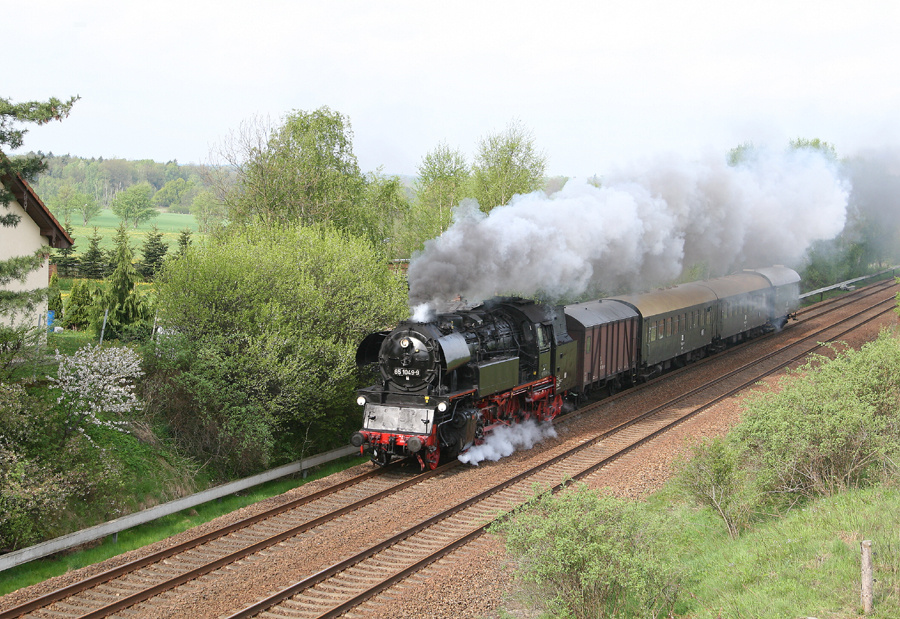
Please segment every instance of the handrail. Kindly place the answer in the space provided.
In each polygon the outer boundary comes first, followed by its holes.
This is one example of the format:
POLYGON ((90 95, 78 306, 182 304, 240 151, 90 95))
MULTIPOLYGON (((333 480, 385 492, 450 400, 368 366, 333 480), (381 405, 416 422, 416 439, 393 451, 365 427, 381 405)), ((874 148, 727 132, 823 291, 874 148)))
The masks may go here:
POLYGON ((358 453, 359 449, 349 445, 239 480, 218 486, 109 521, 19 550, 0 555, 0 572, 4 570, 123 531, 128 529, 189 508, 289 475, 303 471, 327 462, 358 453))
POLYGON ((798 295, 801 300, 817 295, 821 295, 829 291, 846 287, 860 281, 873 278, 884 274, 890 272, 893 274, 900 266, 893 266, 878 272, 866 275, 828 286, 798 295))

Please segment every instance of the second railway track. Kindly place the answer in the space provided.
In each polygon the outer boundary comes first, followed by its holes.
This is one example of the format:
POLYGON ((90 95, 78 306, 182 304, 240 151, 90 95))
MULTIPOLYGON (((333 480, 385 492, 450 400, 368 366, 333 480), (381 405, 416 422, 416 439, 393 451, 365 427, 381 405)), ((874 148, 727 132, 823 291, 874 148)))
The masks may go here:
MULTIPOLYGON (((294 577, 294 592, 281 594, 283 607, 291 609, 287 616, 335 616, 363 602, 447 553, 447 543, 461 544, 467 536, 475 537, 493 517, 514 507, 529 495, 534 484, 553 486, 566 477, 583 478, 623 453, 684 420, 683 409, 697 410, 705 404, 692 401, 700 395, 686 394, 675 412, 674 405, 617 427, 577 446, 576 453, 565 454, 562 447, 546 450, 546 461, 501 483, 500 487, 472 482, 470 496, 452 507, 448 516, 436 502, 441 493, 441 484, 467 484, 467 471, 436 471, 432 482, 413 488, 398 487, 401 481, 409 486, 425 479, 409 480, 408 470, 393 480, 373 474, 370 481, 360 481, 356 491, 341 490, 343 498, 327 498, 327 492, 308 504, 318 503, 319 514, 299 516, 300 505, 286 511, 299 521, 287 527, 276 522, 280 515, 272 515, 254 524, 258 531, 241 529, 215 535, 238 552, 226 560, 205 546, 214 540, 193 543, 193 547, 184 549, 183 563, 191 565, 190 570, 175 566, 169 557, 156 558, 155 567, 136 566, 124 575, 103 575, 106 584, 76 594, 60 594, 1 612, 0 619, 15 617, 185 616, 185 601, 219 588, 231 591, 224 600, 206 603, 204 616, 221 616, 243 606, 274 588, 289 589, 278 583, 291 580, 287 573, 315 575, 320 581, 294 577), (348 525, 356 534, 345 536, 345 548, 337 551, 343 560, 329 563, 324 557, 326 550, 316 554, 319 538, 338 539, 343 535, 325 531, 336 524, 324 525, 341 509, 355 512, 348 525), (254 580, 239 575, 277 561, 286 565, 270 581, 250 587, 243 593, 234 591, 235 583, 254 580), (416 526, 392 532, 379 515, 406 504, 406 518, 416 526), (284 556, 304 546, 305 559, 285 560, 284 556), (327 571, 343 575, 344 582, 322 579, 327 571), (386 566, 399 566, 375 578, 375 572, 383 572, 386 566), (324 506, 332 501, 343 502, 344 506, 324 506), (370 580, 378 580, 373 589, 366 583, 370 580), (291 534, 292 527, 307 528, 291 534)), ((759 375, 744 379, 735 375, 719 379, 732 391, 759 380, 759 375)), ((272 603, 262 603, 233 616, 251 616, 272 603)), ((824 337, 816 333, 805 336, 809 347, 824 337)), ((853 296, 879 295, 881 290, 872 287, 853 296)), ((803 316, 806 321, 816 317, 813 311, 803 316)), ((599 402, 598 408, 611 406, 609 401, 599 402)), ((793 328, 778 341, 790 339, 793 328)))

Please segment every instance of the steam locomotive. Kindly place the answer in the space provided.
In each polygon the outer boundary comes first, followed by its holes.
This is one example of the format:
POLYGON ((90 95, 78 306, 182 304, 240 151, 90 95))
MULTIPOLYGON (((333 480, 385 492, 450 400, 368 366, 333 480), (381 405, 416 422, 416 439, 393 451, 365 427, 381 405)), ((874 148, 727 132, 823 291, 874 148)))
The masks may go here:
POLYGON ((394 330, 369 334, 358 347, 356 361, 361 367, 376 363, 381 377, 377 384, 359 390, 357 402, 363 409, 362 429, 351 436, 351 444, 371 453, 373 461, 384 466, 396 457, 416 457, 424 469, 454 458, 497 428, 531 419, 539 422, 551 420, 582 399, 602 390, 612 392, 771 329, 780 329, 799 307, 799 275, 788 267, 774 266, 648 292, 555 307, 517 298, 494 298, 478 306, 440 314, 427 322, 403 321, 394 330))

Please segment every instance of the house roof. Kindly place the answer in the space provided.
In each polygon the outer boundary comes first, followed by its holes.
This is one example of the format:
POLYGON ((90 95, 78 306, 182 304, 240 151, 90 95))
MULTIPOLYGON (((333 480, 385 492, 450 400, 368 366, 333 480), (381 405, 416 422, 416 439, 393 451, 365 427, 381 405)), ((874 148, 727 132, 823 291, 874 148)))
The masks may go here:
POLYGON ((12 192, 19 204, 38 226, 41 234, 49 239, 50 246, 57 249, 70 248, 75 243, 66 232, 46 206, 22 176, 16 173, 15 177, 8 174, 0 175, 0 180, 7 189, 12 192))

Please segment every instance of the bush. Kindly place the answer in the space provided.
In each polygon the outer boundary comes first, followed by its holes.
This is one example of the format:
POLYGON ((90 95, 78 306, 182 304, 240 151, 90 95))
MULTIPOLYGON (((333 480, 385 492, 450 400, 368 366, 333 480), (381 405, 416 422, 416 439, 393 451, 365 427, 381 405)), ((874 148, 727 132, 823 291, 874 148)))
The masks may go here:
POLYGON ((48 377, 51 383, 61 391, 56 403, 64 418, 65 434, 66 438, 77 431, 90 440, 90 432, 95 426, 121 430, 128 425, 128 416, 142 407, 135 393, 135 382, 143 375, 138 354, 127 348, 85 346, 71 355, 56 354, 56 359, 59 364, 56 377, 48 377))
POLYGON ((43 341, 46 336, 46 329, 44 328, 21 325, 12 327, 0 323, 0 380, 9 379, 15 374, 26 374, 32 371, 43 357, 43 341))
POLYGON ((758 503, 759 497, 750 475, 741 466, 741 449, 724 438, 713 438, 692 446, 687 457, 676 463, 675 483, 682 492, 701 505, 712 508, 724 522, 730 536, 735 539, 741 530, 748 526, 752 514, 758 503))
POLYGON ((196 458, 210 462, 222 474, 241 475, 271 464, 272 458, 298 459, 311 447, 315 453, 345 443, 358 414, 354 394, 356 379, 355 353, 358 342, 371 331, 381 329, 408 314, 402 280, 390 272, 385 261, 366 242, 325 227, 247 228, 220 238, 168 262, 157 282, 159 321, 164 329, 157 351, 146 356, 149 379, 145 387, 150 408, 165 423, 178 443, 196 458))
POLYGON ((677 484, 698 503, 713 508, 723 520, 732 538, 748 525, 753 515, 779 513, 814 497, 829 496, 853 488, 869 487, 888 478, 896 472, 900 448, 900 420, 896 413, 900 405, 900 345, 895 337, 884 331, 877 340, 866 344, 858 351, 847 349, 835 353, 835 359, 816 356, 781 380, 777 390, 753 393, 744 401, 745 417, 726 438, 708 441, 692 447, 690 458, 678 464, 677 484))
POLYGON ((86 329, 90 326, 92 313, 92 303, 93 305, 91 290, 85 280, 76 280, 73 285, 66 305, 63 326, 75 330, 82 330, 86 329))
POLYGON ((492 531, 505 535, 507 549, 517 558, 521 581, 533 587, 532 596, 554 617, 598 618, 620 616, 665 617, 674 606, 681 584, 682 574, 664 560, 666 531, 659 517, 653 515, 642 506, 599 494, 580 485, 575 489, 556 495, 545 493, 537 496, 514 513, 511 518, 492 527, 492 531))
POLYGON ((39 408, 20 386, 0 383, 0 551, 17 549, 38 541, 47 533, 48 525, 58 517, 69 497, 69 487, 61 474, 45 466, 38 460, 25 454, 25 445, 34 431, 34 415, 38 414, 39 408))
POLYGON ((895 462, 900 451, 900 421, 896 414, 900 401, 900 347, 897 340, 886 332, 857 351, 849 349, 838 352, 833 360, 817 355, 781 382, 778 392, 760 393, 747 398, 745 420, 735 428, 735 441, 746 446, 747 464, 756 470, 760 485, 774 505, 790 505, 798 500, 815 496, 828 496, 846 489, 871 485, 896 470, 895 462))

